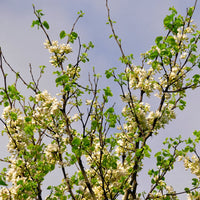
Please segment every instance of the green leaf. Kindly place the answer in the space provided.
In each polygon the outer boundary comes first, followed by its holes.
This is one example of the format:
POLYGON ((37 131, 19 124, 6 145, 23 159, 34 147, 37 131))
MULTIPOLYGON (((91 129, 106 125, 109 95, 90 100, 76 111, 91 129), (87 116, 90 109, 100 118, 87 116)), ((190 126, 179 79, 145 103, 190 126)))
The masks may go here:
POLYGON ((199 181, 197 180, 199 179, 194 178, 193 177, 192 182, 193 180, 192 185, 196 187, 199 181))
POLYGON ((45 21, 42 23, 45 28, 48 29, 49 29, 49 25, 47 21, 45 21))
POLYGON ((111 107, 107 109, 106 113, 113 113, 114 112, 114 108, 112 107, 111 107))
POLYGON ((71 87, 71 85, 70 84, 66 84, 64 87, 64 91, 70 91, 71 87))
POLYGON ((83 17, 85 13, 81 10, 78 12, 76 13, 81 17, 83 17))
MULTIPOLYGON (((78 36, 79 35, 75 32, 70 33, 72 34, 67 34, 69 38, 69 41, 72 43, 74 43, 74 40, 76 40, 78 36)), ((84 45, 82 46, 86 48, 88 46, 84 45)))
POLYGON ((162 159, 162 157, 161 156, 157 156, 157 162, 159 163, 162 159))
POLYGON ((112 34, 108 37, 111 38, 115 35, 112 34))
POLYGON ((88 45, 89 47, 94 48, 94 44, 90 41, 88 45))
POLYGON ((197 56, 193 54, 191 54, 189 58, 189 63, 190 61, 193 65, 195 63, 197 56))
POLYGON ((33 20, 32 23, 31 27, 34 27, 36 24, 38 27, 38 29, 40 24, 39 20, 33 20))
POLYGON ((158 51, 156 49, 154 52, 153 50, 150 54, 150 59, 153 60, 158 56, 158 51))
POLYGON ((9 106, 9 102, 7 101, 4 102, 4 107, 5 107, 9 106))
POLYGON ((71 35, 73 38, 74 39, 75 39, 79 36, 78 35, 76 32, 72 32, 71 35))
POLYGON ((94 119, 91 123, 91 128, 92 130, 96 130, 97 126, 98 126, 98 122, 95 120, 94 119))
POLYGON ((180 102, 179 108, 180 110, 184 110, 184 109, 186 106, 186 101, 185 101, 181 99, 179 102, 180 102))
POLYGON ((111 93, 110 87, 105 87, 107 88, 103 89, 105 93, 105 96, 113 96, 112 91, 111 93))
POLYGON ((171 29, 172 26, 171 23, 173 19, 173 16, 172 15, 168 15, 165 17, 163 22, 165 27, 169 29, 171 29))
POLYGON ((73 142, 72 140, 72 145, 75 146, 80 146, 81 142, 81 139, 77 137, 74 137, 73 142))
POLYGON ((64 30, 62 30, 59 35, 60 36, 60 40, 61 39, 65 38, 67 34, 66 33, 64 30))
POLYGON ((194 84, 198 84, 200 81, 200 75, 199 74, 195 74, 193 77, 193 80, 194 84))
POLYGON ((175 46, 176 44, 176 42, 173 36, 168 36, 166 40, 166 42, 170 44, 171 46, 175 46))
POLYGON ((42 13, 42 9, 38 9, 39 10, 36 10, 37 13, 40 17, 45 15, 42 13))
POLYGON ((25 117, 25 121, 28 122, 32 121, 32 118, 29 117, 25 117))
POLYGON ((190 193, 190 189, 188 188, 184 188, 184 189, 186 193, 190 193))
POLYGON ((7 184, 3 181, 2 176, 0 176, 0 185, 7 186, 7 184))
POLYGON ((10 115, 11 119, 15 121, 16 121, 18 117, 16 113, 15 112, 11 112, 10 115))
POLYGON ((89 147, 90 145, 90 139, 88 137, 84 137, 86 138, 83 138, 82 143, 83 141, 83 146, 85 147, 89 147))
POLYGON ((171 7, 170 6, 169 11, 172 11, 173 14, 177 14, 177 10, 173 7, 171 7))
POLYGON ((162 41, 163 37, 162 36, 158 36, 155 40, 155 42, 157 45, 162 41))
POLYGON ((191 18, 192 16, 194 11, 194 7, 190 7, 188 10, 188 14, 191 18))
POLYGON ((195 130, 193 133, 193 135, 200 139, 200 131, 195 130))
POLYGON ((112 68, 110 69, 105 71, 106 78, 108 79, 113 76, 114 70, 116 69, 112 68))

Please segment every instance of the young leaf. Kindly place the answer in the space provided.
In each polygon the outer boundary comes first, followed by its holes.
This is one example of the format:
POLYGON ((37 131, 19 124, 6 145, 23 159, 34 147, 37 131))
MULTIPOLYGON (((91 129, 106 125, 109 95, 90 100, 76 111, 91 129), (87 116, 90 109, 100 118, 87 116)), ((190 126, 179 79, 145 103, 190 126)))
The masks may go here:
POLYGON ((192 17, 194 9, 194 7, 190 7, 188 10, 188 14, 191 18, 192 17))
POLYGON ((107 88, 103 89, 105 93, 105 96, 113 96, 112 91, 111 93, 110 87, 105 87, 107 88))
POLYGON ((61 30, 59 37, 60 35, 60 39, 61 39, 65 38, 67 34, 66 33, 63 29, 62 32, 61 30))
POLYGON ((36 24, 37 25, 39 29, 40 22, 39 24, 39 20, 33 20, 32 23, 31 27, 33 28, 36 24))
POLYGON ((7 184, 3 181, 1 175, 0 178, 0 185, 5 186, 7 186, 7 184))
POLYGON ((42 23, 45 28, 48 29, 49 29, 49 25, 47 21, 45 21, 42 23))

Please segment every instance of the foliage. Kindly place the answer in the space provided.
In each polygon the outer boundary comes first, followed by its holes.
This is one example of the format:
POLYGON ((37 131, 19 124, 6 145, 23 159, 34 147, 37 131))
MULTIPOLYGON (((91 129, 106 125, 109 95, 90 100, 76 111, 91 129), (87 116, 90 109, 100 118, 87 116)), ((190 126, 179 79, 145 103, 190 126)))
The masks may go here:
POLYGON ((36 80, 30 69, 32 80, 28 82, 8 64, 2 51, 0 51, 0 67, 4 85, 0 87, 1 103, 4 108, 0 121, 4 126, 3 134, 7 134, 9 138, 8 149, 10 156, 0 160, 8 163, 8 167, 3 169, 0 175, 0 199, 42 199, 42 184, 46 176, 58 166, 62 172, 63 178, 62 182, 56 186, 48 185, 49 194, 45 199, 75 199, 112 200, 120 198, 124 200, 135 199, 178 199, 180 193, 188 193, 188 199, 199 199, 200 169, 197 145, 200 140, 200 131, 195 131, 192 137, 185 140, 180 137, 174 138, 167 138, 164 142, 165 148, 155 154, 156 162, 156 167, 149 170, 148 174, 151 178, 151 184, 148 191, 138 193, 138 177, 143 168, 144 158, 151 156, 151 148, 148 144, 159 132, 167 124, 176 117, 176 109, 184 110, 186 103, 185 98, 187 89, 195 89, 200 86, 200 57, 197 46, 200 37, 200 33, 192 19, 196 6, 196 0, 194 6, 188 9, 185 17, 179 15, 174 7, 169 9, 170 13, 163 20, 167 35, 155 37, 155 45, 142 55, 141 65, 136 66, 133 62, 133 55, 125 55, 121 41, 117 35, 110 14, 110 9, 106 0, 106 7, 108 15, 108 22, 112 32, 109 38, 114 38, 121 53, 120 59, 123 69, 111 68, 105 71, 106 78, 111 79, 119 86, 119 94, 122 101, 113 103, 113 93, 111 87, 99 88, 98 84, 101 76, 93 71, 93 77, 89 76, 88 85, 84 85, 80 83, 81 64, 89 62, 88 51, 95 46, 91 43, 82 44, 79 36, 74 30, 77 22, 84 14, 81 10, 69 34, 62 30, 58 38, 65 42, 61 44, 56 40, 51 40, 47 31, 50 27, 47 21, 43 21, 44 14, 33 5, 33 9, 37 20, 32 21, 32 26, 42 30, 47 39, 44 45, 50 54, 50 62, 54 70, 55 82, 58 92, 55 98, 46 90, 41 91, 39 85, 40 80, 45 71, 46 66, 40 66, 40 77, 36 80), (186 186, 185 191, 176 192, 172 186, 167 185, 165 178, 167 173, 173 170, 175 162, 184 160, 184 167, 197 177, 192 179, 192 186, 186 186), (75 54, 70 46, 73 42, 79 46, 76 63, 68 63, 68 54, 75 54), (8 85, 6 70, 5 66, 9 67, 16 76, 16 80, 13 84, 8 85), (18 82, 21 82, 33 93, 28 97, 17 89, 18 82), (156 97, 158 103, 155 109, 147 102, 156 97), (116 107, 123 105, 122 111, 118 113, 116 107), (77 169, 73 175, 68 172, 73 168, 77 169))

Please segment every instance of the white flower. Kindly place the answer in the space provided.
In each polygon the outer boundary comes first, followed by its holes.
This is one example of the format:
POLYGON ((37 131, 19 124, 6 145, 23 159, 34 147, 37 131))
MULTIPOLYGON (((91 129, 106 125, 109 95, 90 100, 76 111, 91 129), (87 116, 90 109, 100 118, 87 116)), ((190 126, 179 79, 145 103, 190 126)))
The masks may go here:
POLYGON ((169 93, 165 93, 165 97, 166 99, 170 99, 171 98, 171 94, 169 93))
POLYGON ((50 63, 56 67, 58 66, 60 62, 62 62, 66 59, 67 59, 65 55, 63 54, 67 54, 73 51, 72 50, 72 49, 69 44, 59 44, 58 41, 52 41, 50 46, 50 42, 48 41, 47 40, 44 44, 45 48, 48 49, 51 54, 53 54, 50 58, 50 63))
POLYGON ((173 79, 176 77, 176 73, 172 71, 170 74, 170 77, 168 78, 173 79))
POLYGON ((183 55, 180 56, 180 59, 185 59, 187 57, 187 53, 185 52, 181 54, 183 55))
POLYGON ((2 116, 5 120, 7 120, 9 115, 8 114, 11 109, 11 108, 12 107, 8 106, 6 107, 5 107, 3 111, 2 116))
POLYGON ((80 118, 79 114, 75 114, 72 118, 73 121, 78 121, 80 118))
POLYGON ((186 33, 192 33, 194 31, 189 27, 188 27, 185 29, 186 33))
POLYGON ((48 152, 56 152, 58 149, 58 144, 54 143, 55 144, 48 144, 46 150, 48 152))
POLYGON ((118 144, 121 146, 123 146, 124 142, 122 140, 118 140, 118 144))
POLYGON ((171 186, 166 186, 166 191, 167 189, 168 193, 173 193, 174 191, 173 187, 171 186))
POLYGON ((177 30, 180 35, 182 32, 182 27, 179 27, 177 30))
POLYGON ((153 61, 151 60, 150 60, 146 63, 149 65, 151 65, 153 61))
POLYGON ((92 101, 93 100, 86 100, 86 105, 91 105, 92 101))
POLYGON ((156 47, 156 49, 160 55, 161 51, 160 48, 156 47))

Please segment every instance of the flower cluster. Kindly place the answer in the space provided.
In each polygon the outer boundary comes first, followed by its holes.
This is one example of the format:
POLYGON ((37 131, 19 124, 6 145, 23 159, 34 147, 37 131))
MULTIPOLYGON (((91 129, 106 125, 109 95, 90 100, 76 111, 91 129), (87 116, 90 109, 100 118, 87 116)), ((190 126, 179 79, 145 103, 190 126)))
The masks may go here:
POLYGON ((148 196, 152 199, 157 199, 162 200, 170 198, 168 199, 173 200, 178 200, 176 193, 176 192, 172 186, 167 185, 164 181, 160 180, 158 184, 160 186, 158 186, 161 190, 162 191, 158 191, 154 190, 153 193, 152 193, 148 196), (163 195, 164 191, 165 190, 167 194, 168 195, 163 195))
POLYGON ((66 73, 68 77, 72 79, 76 79, 80 77, 79 71, 80 73, 81 69, 80 67, 68 66, 67 67, 67 72, 64 71, 64 73, 66 73))
MULTIPOLYGON (((58 120, 57 116, 59 115, 61 104, 57 99, 50 96, 47 91, 43 92, 35 96, 35 106, 33 110, 27 108, 25 116, 19 109, 9 106, 5 107, 3 113, 3 117, 6 123, 6 127, 5 131, 7 132, 9 137, 9 141, 7 147, 12 156, 8 161, 9 163, 8 170, 6 174, 6 181, 12 183, 12 185, 9 189, 5 188, 1 188, 0 193, 0 198, 5 199, 11 199, 9 198, 18 199, 35 199, 35 196, 37 193, 35 186, 42 180, 44 175, 53 169, 55 162, 55 158, 54 153, 58 154, 58 146, 54 143, 47 145, 46 150, 44 145, 40 146, 42 137, 41 128, 45 128, 52 125, 52 130, 57 128, 59 131, 56 130, 61 136, 64 131, 64 126, 61 122, 57 127, 55 124, 58 120), (34 133, 36 132, 41 136, 35 138, 34 133), (20 191, 25 190, 23 193, 20 191)), ((56 136, 55 131, 54 131, 51 137, 56 139, 59 135, 56 136)), ((64 150, 66 145, 59 149, 64 150)), ((64 143, 64 138, 59 143, 64 143)))
MULTIPOLYGON (((128 187, 128 183, 126 182, 122 185, 123 181, 128 178, 128 169, 132 169, 130 168, 132 167, 128 168, 128 165, 122 165, 121 161, 117 161, 115 162, 116 166, 114 166, 110 165, 110 167, 108 167, 110 163, 107 166, 107 168, 102 168, 103 172, 103 178, 101 174, 97 173, 97 169, 96 168, 87 170, 87 175, 95 180, 93 187, 93 190, 95 194, 97 199, 100 200, 104 197, 104 191, 102 187, 106 182, 108 186, 110 186, 105 188, 107 194, 110 196, 114 195, 114 188, 128 187)), ((100 157, 102 156, 102 162, 105 162, 108 159, 112 160, 112 159, 116 157, 114 155, 110 155, 108 151, 105 149, 103 149, 103 155, 102 154, 101 156, 100 150, 102 148, 99 143, 96 143, 94 152, 90 155, 87 156, 87 161, 89 165, 98 166, 96 167, 103 167, 99 165, 99 161, 100 157)), ((91 195, 89 191, 86 186, 86 184, 84 181, 80 181, 81 188, 80 189, 84 194, 85 200, 88 199, 92 199, 91 195)), ((104 165, 106 166, 106 162, 104 165)))
POLYGON ((186 170, 190 169, 191 173, 194 174, 200 179, 200 162, 199 158, 194 155, 191 157, 191 160, 188 156, 184 157, 184 163, 185 169, 188 169, 186 170))
MULTIPOLYGON (((169 103, 164 103, 160 112, 159 110, 153 111, 150 110, 151 106, 147 103, 144 104, 143 102, 138 103, 137 98, 132 96, 133 110, 127 105, 123 108, 122 113, 124 117, 125 117, 127 121, 128 122, 124 124, 124 128, 127 132, 128 136, 130 131, 130 135, 133 135, 134 132, 135 134, 138 128, 138 125, 145 131, 157 130, 164 127, 165 124, 168 124, 168 122, 176 117, 173 108, 174 105, 169 103), (154 123, 156 119, 156 124, 154 124, 154 123)), ((126 98, 122 98, 123 101, 126 102, 128 101, 128 97, 126 98)))
POLYGON ((36 95, 35 99, 37 106, 33 112, 33 117, 36 122, 37 123, 47 125, 51 127, 52 127, 56 124, 53 124, 53 117, 58 115, 62 106, 62 102, 57 100, 55 97, 51 97, 51 95, 46 91, 48 90, 44 90, 43 92, 36 95))
POLYGON ((193 193, 189 193, 187 197, 188 200, 198 200, 200 197, 200 191, 194 190, 193 193))
POLYGON ((49 161, 50 163, 55 164, 57 159, 58 153, 60 152, 59 149, 60 151, 58 144, 54 143, 49 143, 51 144, 48 144, 44 151, 46 157, 49 161))
POLYGON ((153 68, 151 67, 147 70, 146 70, 140 66, 136 66, 132 65, 130 70, 130 68, 127 68, 126 70, 126 74, 127 74, 130 86, 130 88, 137 89, 139 89, 145 92, 148 97, 152 91, 153 93, 155 81, 153 75, 155 74, 153 68))
POLYGON ((17 151, 23 150, 26 146, 30 144, 30 140, 29 142, 30 137, 29 135, 25 133, 25 123, 26 123, 21 111, 20 110, 15 108, 10 108, 12 107, 8 106, 6 108, 5 106, 3 113, 3 117, 6 121, 7 123, 7 127, 6 131, 8 132, 9 136, 9 142, 7 145, 8 149, 10 153, 13 153, 17 151))
POLYGON ((46 49, 48 49, 51 54, 53 54, 50 59, 51 59, 50 62, 53 66, 57 67, 58 66, 66 59, 66 55, 64 54, 68 54, 73 51, 72 50, 72 49, 69 44, 59 44, 58 41, 52 41, 51 43, 47 40, 44 44, 46 49))
POLYGON ((174 36, 175 41, 178 43, 185 41, 189 40, 188 39, 188 35, 187 37, 186 33, 192 33, 192 29, 190 28, 191 27, 187 28, 184 32, 183 27, 179 27, 177 30, 177 34, 175 35, 174 36))
MULTIPOLYGON (((183 160, 185 169, 188 170, 190 170, 192 174, 196 175, 199 180, 200 180, 200 162, 199 158, 195 155, 194 154, 191 158, 188 156, 179 156, 178 160, 181 161, 183 160)), ((188 193, 188 195, 187 199, 190 200, 195 200, 200 198, 200 191, 196 190, 192 191, 188 193)))

